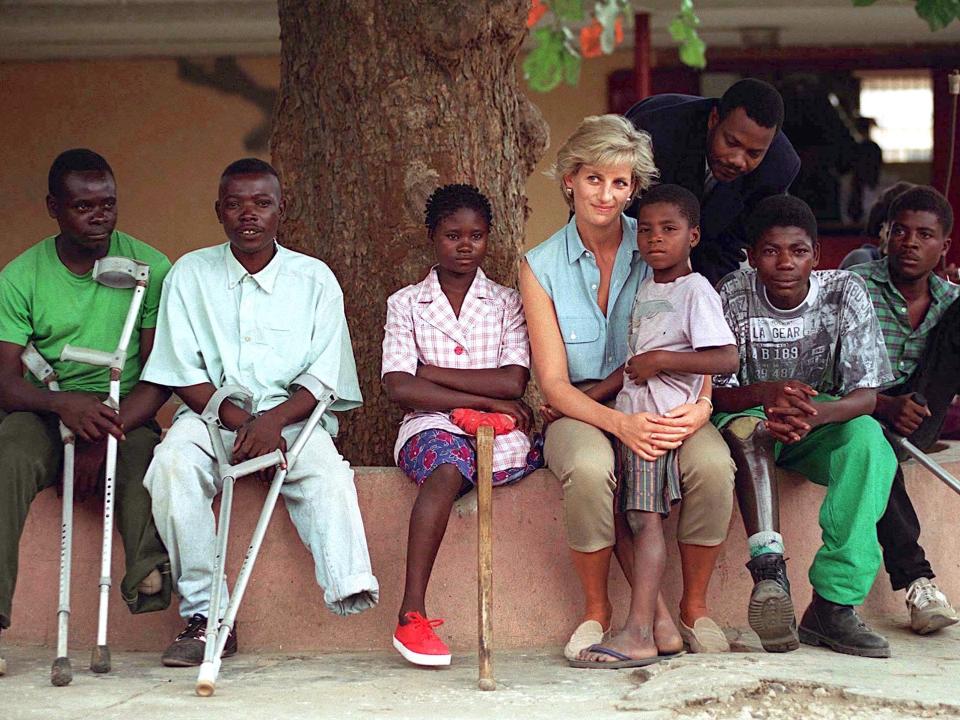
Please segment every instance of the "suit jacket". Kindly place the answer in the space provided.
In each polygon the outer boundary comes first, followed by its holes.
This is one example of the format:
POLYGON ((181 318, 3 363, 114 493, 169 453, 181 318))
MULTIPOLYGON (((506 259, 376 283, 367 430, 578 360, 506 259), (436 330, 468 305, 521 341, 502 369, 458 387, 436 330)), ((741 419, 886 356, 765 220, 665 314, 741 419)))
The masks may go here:
MULTIPOLYGON (((724 275, 737 269, 743 257, 742 248, 746 246, 745 220, 762 198, 785 192, 799 172, 800 162, 798 155, 782 131, 778 131, 762 162, 755 170, 728 183, 718 182, 710 194, 704 197, 704 181, 706 169, 707 124, 710 111, 719 104, 717 99, 677 94, 660 94, 641 100, 627 112, 626 117, 639 129, 645 130, 652 136, 655 162, 659 170, 661 182, 681 185, 695 194, 701 202, 701 241, 691 254, 693 270, 704 275, 715 285, 724 275)), ((635 209, 627 214, 635 216, 635 209)))

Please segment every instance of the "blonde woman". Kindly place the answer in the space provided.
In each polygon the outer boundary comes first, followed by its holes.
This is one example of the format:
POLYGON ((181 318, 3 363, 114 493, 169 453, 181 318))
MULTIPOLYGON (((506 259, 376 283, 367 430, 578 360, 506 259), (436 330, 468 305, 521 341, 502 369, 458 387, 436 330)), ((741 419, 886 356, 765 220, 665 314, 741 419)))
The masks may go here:
MULTIPOLYGON (((594 386, 628 360, 627 334, 631 308, 639 283, 651 272, 637 251, 636 221, 622 214, 634 197, 648 188, 657 175, 650 137, 617 114, 587 117, 560 149, 552 172, 573 215, 565 227, 525 255, 520 271, 520 288, 529 332, 534 372, 547 403, 540 411, 547 423, 544 459, 563 485, 565 522, 572 559, 584 593, 585 612, 564 651, 571 661, 586 647, 600 643, 610 629, 612 610, 607 591, 607 577, 616 539, 613 504, 616 485, 611 437, 616 437, 642 458, 651 460, 678 447, 683 499, 678 530, 684 587, 678 637, 663 599, 659 598, 653 632, 660 652, 675 652, 684 640, 693 652, 720 652, 730 650, 721 630, 707 613, 706 593, 732 511, 734 467, 725 443, 708 420, 711 413, 709 381, 696 403, 683 405, 661 416, 649 413, 623 414, 609 406, 617 395, 594 386)), ((616 554, 630 581, 629 543, 622 543, 616 554)))

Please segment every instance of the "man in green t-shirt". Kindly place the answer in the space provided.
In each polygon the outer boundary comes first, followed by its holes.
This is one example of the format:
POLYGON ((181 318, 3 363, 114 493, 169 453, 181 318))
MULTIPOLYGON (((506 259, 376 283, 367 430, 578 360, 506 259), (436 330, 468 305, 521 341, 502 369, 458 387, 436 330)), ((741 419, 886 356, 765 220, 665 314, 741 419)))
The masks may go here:
MULTIPOLYGON (((31 501, 41 490, 58 484, 63 451, 57 423, 61 421, 76 434, 75 492, 79 500, 102 489, 107 435, 119 438, 116 485, 116 523, 124 544, 126 571, 120 589, 132 613, 163 609, 170 603, 169 561, 152 519, 150 498, 141 481, 160 437, 154 415, 170 394, 168 389, 139 381, 142 367, 152 347, 162 282, 171 265, 164 255, 130 236, 115 230, 117 215, 116 185, 110 165, 99 155, 87 149, 73 149, 58 155, 49 172, 48 214, 59 224, 59 233, 37 243, 0 270, 0 629, 9 627, 17 573, 19 541, 31 501), (109 369, 58 360, 65 344, 107 351, 115 351, 131 299, 131 292, 102 286, 91 279, 95 260, 109 255, 126 256, 150 265, 149 284, 129 347, 121 381, 120 413, 102 403, 108 391, 109 369), (58 374, 61 392, 52 392, 24 375, 19 356, 30 341, 58 374)), ((6 669, 0 658, 0 675, 6 669)))

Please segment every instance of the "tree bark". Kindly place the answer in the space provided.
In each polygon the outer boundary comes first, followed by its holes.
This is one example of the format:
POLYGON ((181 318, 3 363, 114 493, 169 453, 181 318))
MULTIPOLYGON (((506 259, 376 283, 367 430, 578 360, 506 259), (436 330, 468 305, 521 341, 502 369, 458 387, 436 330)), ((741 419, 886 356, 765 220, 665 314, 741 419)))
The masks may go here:
POLYGON ((388 402, 378 381, 387 297, 397 289, 420 280, 434 261, 424 225, 424 201, 437 186, 452 182, 471 182, 490 198, 494 211, 490 248, 484 268, 493 279, 511 287, 515 283, 527 212, 524 184, 547 145, 547 128, 540 114, 519 89, 515 60, 526 33, 527 0, 278 0, 281 32, 281 83, 270 150, 283 179, 288 211, 280 238, 285 245, 323 259, 341 281, 365 406, 343 416, 338 448, 354 464, 390 464, 401 411, 388 402))

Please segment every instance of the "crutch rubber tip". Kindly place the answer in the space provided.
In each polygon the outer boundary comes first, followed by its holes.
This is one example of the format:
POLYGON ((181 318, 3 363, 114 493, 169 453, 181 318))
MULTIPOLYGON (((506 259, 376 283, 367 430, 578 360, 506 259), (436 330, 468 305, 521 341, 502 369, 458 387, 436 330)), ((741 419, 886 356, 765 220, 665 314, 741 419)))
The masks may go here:
POLYGON ((478 682, 478 686, 480 690, 485 691, 492 691, 496 690, 496 684, 495 680, 488 678, 481 678, 478 682))
POLYGON ((215 690, 215 682, 208 680, 201 680, 196 683, 195 690, 196 694, 201 697, 209 697, 213 695, 215 690))
POLYGON ((90 670, 95 673, 108 673, 111 669, 111 656, 109 647, 106 645, 97 645, 92 651, 91 655, 90 670))
POLYGON ((53 662, 51 670, 51 682, 53 686, 61 687, 69 685, 73 678, 71 663, 68 657, 58 657, 53 662))

